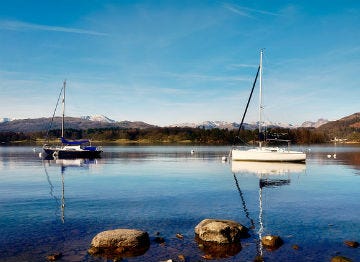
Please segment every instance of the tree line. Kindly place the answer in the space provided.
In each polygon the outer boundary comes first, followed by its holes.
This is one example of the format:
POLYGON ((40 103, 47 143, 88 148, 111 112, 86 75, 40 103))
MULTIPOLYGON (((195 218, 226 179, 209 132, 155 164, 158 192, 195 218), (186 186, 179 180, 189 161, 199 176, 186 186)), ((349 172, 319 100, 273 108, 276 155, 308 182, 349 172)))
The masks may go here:
MULTIPOLYGON (((185 127, 158 127, 142 129, 134 128, 118 128, 93 128, 84 130, 76 129, 67 129, 64 136, 68 139, 90 139, 94 141, 110 142, 163 143, 180 143, 221 145, 242 144, 256 144, 259 139, 259 135, 258 130, 241 130, 237 136, 238 130, 218 129, 191 128, 185 127)), ((331 139, 324 131, 308 128, 287 129, 279 128, 269 128, 262 137, 277 139, 288 139, 294 144, 316 144, 329 142, 331 139)), ((61 130, 58 129, 47 132, 43 131, 37 132, 6 132, 0 133, 0 143, 9 143, 19 141, 33 143, 37 141, 46 139, 51 140, 57 140, 61 135, 61 130)))

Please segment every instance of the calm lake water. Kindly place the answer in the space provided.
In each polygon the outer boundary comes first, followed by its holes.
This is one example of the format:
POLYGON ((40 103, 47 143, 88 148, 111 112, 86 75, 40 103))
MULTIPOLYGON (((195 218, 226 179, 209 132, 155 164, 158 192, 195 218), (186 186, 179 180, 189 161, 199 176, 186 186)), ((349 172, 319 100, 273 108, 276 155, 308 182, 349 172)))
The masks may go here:
POLYGON ((223 163, 220 158, 228 153, 230 147, 144 146, 128 146, 105 147, 103 157, 96 160, 43 160, 39 158, 40 147, 35 153, 32 147, 0 147, 0 261, 45 261, 46 255, 56 252, 62 252, 63 256, 59 261, 106 261, 106 259, 92 257, 86 253, 93 237, 101 231, 118 228, 134 228, 148 231, 152 241, 149 250, 142 256, 122 259, 125 261, 179 261, 178 255, 183 254, 187 261, 205 261, 203 252, 194 239, 194 227, 205 218, 233 219, 248 227, 255 226, 250 232, 250 237, 242 240, 242 249, 236 255, 217 259, 217 261, 252 261, 261 251, 265 261, 330 261, 332 256, 341 255, 360 262, 360 248, 350 248, 343 245, 345 240, 360 241, 360 146, 307 146, 308 156, 306 164, 286 164, 223 163), (285 243, 277 251, 267 251, 258 244, 259 234, 263 236, 267 234, 280 235, 285 243), (165 239, 165 246, 154 242, 157 232, 165 239), (176 233, 181 233, 185 238, 177 239, 176 233), (293 250, 292 245, 298 245, 300 250, 293 250))

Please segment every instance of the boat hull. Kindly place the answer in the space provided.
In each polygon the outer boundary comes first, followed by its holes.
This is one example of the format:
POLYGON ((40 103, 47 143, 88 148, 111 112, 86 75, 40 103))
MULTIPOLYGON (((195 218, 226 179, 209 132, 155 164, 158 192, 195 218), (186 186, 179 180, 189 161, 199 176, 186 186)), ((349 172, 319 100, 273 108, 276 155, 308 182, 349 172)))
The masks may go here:
POLYGON ((237 161, 250 161, 271 162, 306 162, 306 154, 302 152, 296 151, 290 151, 281 149, 265 148, 258 148, 256 149, 249 149, 245 150, 241 149, 232 149, 232 160, 237 161))
POLYGON ((102 152, 101 150, 66 150, 59 148, 44 148, 44 152, 45 152, 47 156, 59 158, 99 158, 102 152))

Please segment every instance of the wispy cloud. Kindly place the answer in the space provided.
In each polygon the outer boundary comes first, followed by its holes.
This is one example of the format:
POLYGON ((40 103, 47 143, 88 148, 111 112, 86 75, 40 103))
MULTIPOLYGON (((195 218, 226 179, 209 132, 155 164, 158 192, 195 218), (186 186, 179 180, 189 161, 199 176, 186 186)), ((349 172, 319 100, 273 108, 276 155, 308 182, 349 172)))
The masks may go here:
POLYGON ((105 36, 108 34, 104 33, 91 30, 86 30, 78 28, 66 27, 54 26, 38 24, 24 22, 20 21, 12 20, 3 20, 1 21, 0 22, 0 30, 24 31, 50 31, 66 33, 83 34, 101 36, 105 36))
POLYGON ((274 16, 278 16, 279 14, 277 13, 266 11, 258 9, 249 8, 237 5, 233 5, 226 3, 224 5, 225 8, 234 13, 238 14, 238 15, 252 18, 254 17, 253 14, 258 14, 274 16))
POLYGON ((190 74, 171 73, 168 73, 168 75, 176 78, 185 80, 188 79, 196 80, 201 81, 244 81, 246 82, 250 80, 246 77, 241 77, 227 76, 223 76, 207 75, 192 73, 194 74, 188 73, 190 74))
POLYGON ((225 5, 224 3, 224 7, 230 11, 237 14, 241 16, 249 17, 253 18, 252 17, 249 13, 250 12, 245 12, 245 11, 240 9, 240 8, 234 6, 226 3, 225 5))
POLYGON ((232 64, 228 66, 231 68, 256 68, 259 66, 255 64, 232 64))

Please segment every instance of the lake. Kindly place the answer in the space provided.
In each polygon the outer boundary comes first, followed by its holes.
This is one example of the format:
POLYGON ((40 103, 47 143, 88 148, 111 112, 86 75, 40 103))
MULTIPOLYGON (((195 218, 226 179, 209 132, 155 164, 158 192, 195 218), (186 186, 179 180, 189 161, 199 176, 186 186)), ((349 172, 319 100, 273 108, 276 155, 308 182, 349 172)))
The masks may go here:
POLYGON ((39 158, 40 148, 5 146, 0 147, 0 261, 45 261, 48 254, 60 252, 64 255, 59 261, 106 261, 106 259, 93 257, 87 253, 92 238, 101 231, 119 228, 133 228, 148 231, 152 243, 146 253, 137 257, 125 258, 121 261, 180 261, 177 255, 184 255, 187 261, 205 261, 205 252, 194 239, 194 228, 204 218, 232 219, 250 228, 250 237, 241 241, 241 250, 232 256, 218 257, 214 261, 252 261, 260 253, 266 261, 330 261, 332 256, 341 255, 360 262, 360 248, 350 248, 344 245, 345 240, 360 241, 360 146, 327 145, 304 147, 308 154, 306 164, 278 164, 230 163, 221 161, 221 157, 228 154, 230 147, 192 146, 121 146, 105 147, 102 158, 94 160, 43 160, 39 158), (279 235, 285 243, 275 251, 265 250, 258 242, 259 236, 279 235), (154 238, 159 235, 165 239, 165 244, 155 243, 154 238), (183 240, 176 237, 177 232, 183 235, 183 240))

